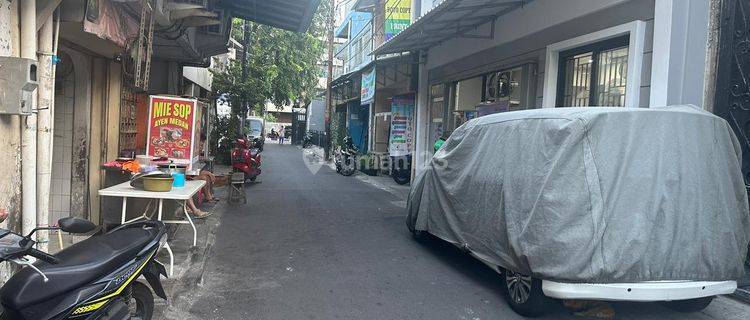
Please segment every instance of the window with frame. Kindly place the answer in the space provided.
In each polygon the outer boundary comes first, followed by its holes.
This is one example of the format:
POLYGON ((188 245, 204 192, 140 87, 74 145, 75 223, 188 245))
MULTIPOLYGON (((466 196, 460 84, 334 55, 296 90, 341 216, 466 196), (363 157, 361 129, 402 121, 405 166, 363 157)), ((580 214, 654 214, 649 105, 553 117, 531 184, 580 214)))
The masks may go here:
POLYGON ((629 35, 626 35, 562 52, 560 54, 558 78, 557 105, 567 107, 602 106, 612 106, 617 107, 625 105, 626 88, 628 67, 629 35))

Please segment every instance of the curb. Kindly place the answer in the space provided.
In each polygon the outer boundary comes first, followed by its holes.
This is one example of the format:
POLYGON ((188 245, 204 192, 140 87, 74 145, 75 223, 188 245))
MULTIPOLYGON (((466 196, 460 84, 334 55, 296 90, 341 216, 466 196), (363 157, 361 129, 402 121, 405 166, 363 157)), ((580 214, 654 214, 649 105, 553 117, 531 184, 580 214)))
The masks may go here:
MULTIPOLYGON (((190 302, 195 294, 196 288, 203 285, 206 266, 207 262, 215 244, 217 230, 221 223, 222 214, 226 208, 226 201, 223 201, 212 209, 213 215, 207 219, 207 228, 205 247, 194 247, 189 249, 189 255, 179 273, 172 278, 176 281, 166 286, 167 296, 168 299, 165 306, 159 310, 160 314, 155 314, 153 319, 165 320, 176 319, 187 319, 181 315, 190 308, 190 302), (177 318, 167 317, 168 312, 170 314, 178 314, 177 318)), ((217 193, 217 195, 226 193, 225 192, 217 193)))
POLYGON ((746 288, 738 288, 734 293, 729 296, 730 297, 741 302, 745 303, 750 304, 750 288, 744 289, 746 288))

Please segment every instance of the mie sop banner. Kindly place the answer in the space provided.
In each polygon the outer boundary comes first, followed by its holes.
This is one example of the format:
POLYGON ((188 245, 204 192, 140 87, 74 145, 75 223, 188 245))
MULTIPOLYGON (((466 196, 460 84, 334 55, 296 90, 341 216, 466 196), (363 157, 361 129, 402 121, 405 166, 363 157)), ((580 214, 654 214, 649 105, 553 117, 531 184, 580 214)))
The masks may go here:
POLYGON ((388 41, 407 28, 408 28, 411 22, 411 10, 412 0, 387 0, 386 4, 385 36, 385 40, 388 41))
POLYGON ((196 104, 195 100, 161 96, 151 96, 149 115, 148 138, 148 155, 158 157, 165 157, 176 162, 174 163, 191 164, 193 156, 192 152, 195 138, 194 134, 195 128, 196 104))

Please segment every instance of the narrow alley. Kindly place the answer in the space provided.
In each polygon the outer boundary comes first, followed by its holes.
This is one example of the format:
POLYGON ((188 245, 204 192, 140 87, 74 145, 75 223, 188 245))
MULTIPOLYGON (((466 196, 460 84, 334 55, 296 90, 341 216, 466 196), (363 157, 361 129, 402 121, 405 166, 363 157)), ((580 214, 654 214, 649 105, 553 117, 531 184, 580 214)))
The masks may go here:
MULTIPOLYGON (((404 223, 404 200, 352 177, 341 176, 327 166, 320 168, 306 166, 300 149, 296 146, 267 143, 264 153, 264 169, 261 182, 246 187, 249 203, 224 206, 213 249, 209 256, 201 285, 191 295, 177 294, 165 319, 461 319, 523 319, 510 309, 501 294, 499 276, 483 264, 445 243, 433 241, 423 244, 413 240, 404 223)), ((701 313, 689 314, 676 313, 658 304, 618 303, 614 305, 620 319, 748 319, 750 312, 743 304, 721 296, 701 313)), ((542 319, 576 319, 560 306, 542 319)))

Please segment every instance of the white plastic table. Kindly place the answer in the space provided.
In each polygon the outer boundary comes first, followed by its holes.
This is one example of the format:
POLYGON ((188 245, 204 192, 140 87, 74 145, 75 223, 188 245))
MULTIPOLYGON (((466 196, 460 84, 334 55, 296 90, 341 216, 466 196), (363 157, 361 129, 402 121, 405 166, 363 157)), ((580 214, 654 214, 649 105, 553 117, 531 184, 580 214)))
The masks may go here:
MULTIPOLYGON (((127 202, 128 198, 137 198, 158 200, 158 213, 157 220, 164 223, 177 224, 190 224, 193 230, 193 246, 197 246, 197 230, 187 211, 186 202, 201 190, 207 183, 203 180, 192 180, 186 182, 184 187, 174 188, 168 192, 154 192, 137 189, 131 186, 129 182, 125 182, 108 188, 103 189, 98 192, 100 196, 111 197, 120 197, 123 199, 122 204, 122 212, 121 223, 123 224, 145 218, 152 218, 145 215, 126 221, 127 207, 127 202), (182 202, 183 210, 186 220, 163 220, 163 204, 164 200, 173 200, 182 202)), ((170 262, 171 268, 170 273, 172 273, 174 262, 173 252, 167 243, 165 247, 168 251, 170 255, 170 262)))

